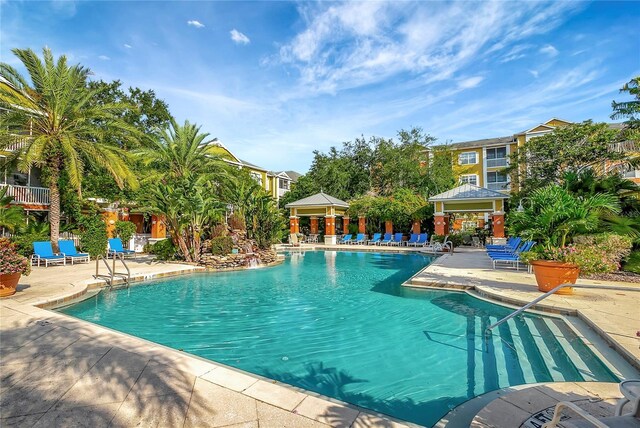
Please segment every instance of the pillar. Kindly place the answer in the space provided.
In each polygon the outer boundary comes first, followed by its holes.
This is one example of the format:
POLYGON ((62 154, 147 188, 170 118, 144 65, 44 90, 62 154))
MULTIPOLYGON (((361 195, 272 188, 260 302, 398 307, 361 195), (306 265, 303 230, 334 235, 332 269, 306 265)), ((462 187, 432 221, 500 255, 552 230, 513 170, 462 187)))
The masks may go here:
POLYGON ((316 217, 311 217, 310 220, 310 234, 318 234, 318 218, 316 217))
POLYGON ((385 221, 385 233, 393 233, 393 222, 389 220, 385 221))
POLYGON ((493 218, 493 237, 498 238, 503 238, 505 237, 504 222, 504 214, 502 213, 494 213, 493 218))
POLYGON ((420 220, 414 220, 412 223, 412 233, 415 234, 419 234, 421 230, 421 224, 420 220))
POLYGON ((290 232, 291 234, 295 234, 299 233, 299 218, 296 216, 290 216, 290 232))
POLYGON ((358 217, 358 232, 361 233, 366 233, 366 217, 362 216, 360 217, 358 217))
POLYGON ((449 216, 446 214, 437 214, 434 216, 435 230, 435 235, 447 235, 449 232, 449 216))
POLYGON ((348 216, 344 216, 343 219, 343 233, 345 234, 349 233, 349 227, 350 219, 348 216))
POLYGON ((325 235, 324 239, 326 244, 335 245, 336 243, 335 228, 335 215, 329 215, 325 217, 325 235))
POLYGON ((151 231, 151 239, 162 239, 166 238, 166 227, 164 222, 162 218, 156 215, 152 215, 151 220, 152 224, 151 231))
POLYGON ((118 219, 118 213, 115 211, 106 211, 102 213, 103 222, 104 221, 105 222, 108 236, 110 237, 114 237, 115 235, 115 223, 118 219))

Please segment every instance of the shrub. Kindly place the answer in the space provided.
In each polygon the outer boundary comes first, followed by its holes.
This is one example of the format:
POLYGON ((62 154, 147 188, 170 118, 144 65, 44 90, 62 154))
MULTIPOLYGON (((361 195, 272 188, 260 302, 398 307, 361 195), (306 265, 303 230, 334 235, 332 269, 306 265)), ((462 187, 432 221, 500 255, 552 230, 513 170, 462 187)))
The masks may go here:
POLYGON ((48 223, 44 222, 30 222, 29 224, 22 228, 13 236, 12 240, 16 246, 16 249, 18 253, 28 258, 33 254, 33 242, 40 241, 48 241, 50 238, 50 228, 48 223))
POLYGON ((226 255, 232 252, 233 246, 233 239, 228 236, 223 236, 219 237, 211 238, 211 253, 214 255, 226 255))
POLYGON ((158 241, 154 244, 146 244, 144 251, 150 254, 155 255, 158 260, 166 261, 171 260, 175 260, 178 258, 177 254, 177 250, 173 243, 171 239, 166 239, 158 241))
POLYGON ((136 227, 135 223, 128 221, 116 221, 115 226, 115 232, 116 236, 121 238, 125 247, 128 247, 129 242, 136 232, 136 227))
POLYGON ((634 249, 630 254, 625 262, 623 266, 623 270, 626 271, 638 274, 640 274, 640 251, 634 249))
POLYGON ((211 234, 210 234, 212 238, 217 237, 224 236, 228 236, 228 229, 226 224, 218 224, 211 229, 211 234))
POLYGON ((103 255, 106 254, 108 237, 105 223, 99 216, 95 215, 96 216, 84 216, 80 221, 81 228, 80 237, 80 245, 83 252, 89 253, 91 257, 95 258, 99 255, 103 255))
POLYGON ((246 225, 245 220, 240 214, 236 212, 231 215, 228 220, 229 224, 230 227, 234 230, 246 230, 246 225))
POLYGON ((454 247, 458 247, 462 245, 463 241, 463 237, 462 234, 458 233, 453 233, 455 234, 451 234, 448 236, 448 240, 452 242, 454 246, 454 247))
POLYGON ((29 260, 25 257, 18 253, 16 246, 7 238, 0 238, 0 274, 9 274, 20 273, 24 275, 29 275, 31 270, 29 260))

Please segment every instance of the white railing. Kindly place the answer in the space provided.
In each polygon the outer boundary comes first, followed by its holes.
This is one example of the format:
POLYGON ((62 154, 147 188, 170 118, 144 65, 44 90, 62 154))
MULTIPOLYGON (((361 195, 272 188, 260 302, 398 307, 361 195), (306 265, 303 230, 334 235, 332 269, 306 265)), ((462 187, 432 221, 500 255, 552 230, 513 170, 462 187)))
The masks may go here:
POLYGON ((21 149, 21 148, 25 147, 30 137, 22 135, 12 135, 14 141, 7 146, 6 146, 5 150, 10 152, 21 149))
POLYGON ((506 167, 508 164, 508 159, 506 158, 495 158, 493 159, 486 159, 487 167, 506 167))
POLYGON ((0 184, 0 187, 8 187, 6 196, 12 196, 14 199, 14 203, 23 204, 46 205, 50 205, 49 188, 12 185, 6 184, 0 184))
POLYGON ((486 187, 490 190, 501 191, 506 191, 510 190, 510 183, 508 182, 495 182, 493 183, 487 183, 486 187))

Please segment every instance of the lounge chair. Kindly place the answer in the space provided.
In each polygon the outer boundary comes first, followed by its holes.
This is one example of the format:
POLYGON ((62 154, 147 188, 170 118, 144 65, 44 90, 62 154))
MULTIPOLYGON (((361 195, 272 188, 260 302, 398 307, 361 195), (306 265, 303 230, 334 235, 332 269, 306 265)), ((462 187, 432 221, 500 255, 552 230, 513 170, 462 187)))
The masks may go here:
POLYGON ((352 234, 345 234, 347 235, 343 235, 343 237, 336 243, 341 244, 347 244, 351 242, 352 240, 352 234))
POLYGON ((108 240, 109 248, 108 255, 116 255, 125 257, 130 256, 136 257, 136 253, 132 250, 124 249, 122 242, 120 238, 112 238, 108 240))
POLYGON ((520 252, 528 251, 535 245, 535 241, 527 241, 520 247, 516 253, 507 254, 505 253, 497 253, 490 255, 492 260, 493 268, 495 270, 498 263, 511 264, 515 265, 517 271, 521 262, 523 263, 520 258, 520 252))
POLYGON ((366 242, 366 234, 362 233, 358 233, 360 234, 357 234, 356 238, 353 242, 352 240, 351 243, 356 244, 365 244, 366 242))
POLYGON ((393 235, 390 233, 385 233, 383 238, 379 243, 379 245, 388 245, 393 242, 393 235))
POLYGON ((374 233, 373 238, 366 243, 369 245, 378 245, 380 242, 382 234, 380 233, 374 233))
POLYGON ((403 234, 401 233, 395 233, 393 239, 393 240, 389 245, 399 246, 402 245, 403 240, 402 242, 403 234))
POLYGON ((493 245, 491 244, 486 246, 485 248, 487 252, 514 252, 522 242, 522 238, 516 237, 518 238, 509 238, 506 245, 493 245))
POLYGON ((54 254, 52 247, 51 241, 38 241, 33 243, 34 253, 31 258, 31 263, 33 267, 35 261, 37 266, 40 266, 40 262, 43 261, 46 267, 50 264, 61 264, 66 265, 66 256, 58 254, 54 254))
POLYGON ((415 242, 407 244, 409 245, 417 247, 418 246, 426 246, 428 238, 428 234, 424 233, 418 235, 418 239, 415 242))
POLYGON ((634 400, 634 408, 632 412, 628 414, 601 418, 596 418, 572 402, 562 401, 555 406, 553 417, 551 421, 543 425, 543 428, 556 428, 560 426, 567 428, 585 428, 589 427, 606 428, 625 428, 640 427, 640 396, 634 400), (566 407, 579 415, 581 419, 573 418, 564 421, 559 425, 562 416, 562 412, 566 407))
POLYGON ((88 263, 90 260, 90 255, 87 253, 78 253, 74 243, 72 240, 59 240, 59 247, 61 255, 62 255, 71 261, 72 265, 73 265, 75 261, 85 261, 88 263))
POLYGON ((534 241, 524 241, 514 252, 491 251, 487 252, 488 256, 493 259, 495 258, 510 257, 518 255, 522 252, 528 251, 532 248, 535 243, 534 241))
POLYGON ((405 241, 404 244, 408 246, 413 244, 418 241, 419 235, 420 234, 411 234, 409 240, 405 241))

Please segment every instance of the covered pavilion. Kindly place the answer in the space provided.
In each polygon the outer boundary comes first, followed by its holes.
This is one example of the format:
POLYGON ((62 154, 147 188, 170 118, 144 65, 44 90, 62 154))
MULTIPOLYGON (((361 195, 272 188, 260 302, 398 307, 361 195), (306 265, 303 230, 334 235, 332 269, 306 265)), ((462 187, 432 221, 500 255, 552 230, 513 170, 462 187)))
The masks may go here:
POLYGON ((343 228, 348 231, 349 219, 347 212, 349 204, 343 201, 322 192, 316 194, 285 205, 290 211, 290 233, 295 234, 299 233, 299 217, 310 217, 310 228, 311 234, 318 234, 318 222, 319 218, 324 218, 325 224, 325 244, 335 244, 337 240, 336 237, 336 217, 343 217, 343 228))
POLYGON ((502 239, 505 235, 504 226, 504 213, 505 201, 509 196, 501 192, 488 189, 470 184, 464 184, 460 186, 429 198, 429 202, 434 202, 434 213, 435 233, 439 235, 445 235, 449 234, 450 224, 450 215, 456 213, 487 213, 492 217, 493 223, 493 237, 502 239))

